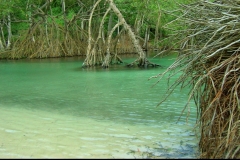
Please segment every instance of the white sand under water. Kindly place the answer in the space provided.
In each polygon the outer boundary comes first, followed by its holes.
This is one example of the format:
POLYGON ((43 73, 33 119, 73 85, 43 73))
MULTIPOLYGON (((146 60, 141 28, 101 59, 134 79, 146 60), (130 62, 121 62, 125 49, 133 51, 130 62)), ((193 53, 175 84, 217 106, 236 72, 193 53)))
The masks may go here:
MULTIPOLYGON (((187 141, 192 144, 196 143, 195 137, 189 139, 189 134, 182 133, 182 130, 178 130, 174 128, 174 125, 164 124, 159 127, 152 127, 141 125, 116 124, 110 121, 98 121, 91 119, 79 117, 75 117, 70 115, 63 115, 37 110, 29 110, 15 107, 13 108, 8 108, 0 106, 0 157, 3 158, 143 158, 143 153, 147 151, 147 147, 154 147, 158 141, 159 142, 166 147, 179 147, 180 140, 187 141), (181 140, 175 135, 178 134, 182 136, 181 140)), ((186 131, 192 127, 183 125, 183 128, 186 127, 186 131)))

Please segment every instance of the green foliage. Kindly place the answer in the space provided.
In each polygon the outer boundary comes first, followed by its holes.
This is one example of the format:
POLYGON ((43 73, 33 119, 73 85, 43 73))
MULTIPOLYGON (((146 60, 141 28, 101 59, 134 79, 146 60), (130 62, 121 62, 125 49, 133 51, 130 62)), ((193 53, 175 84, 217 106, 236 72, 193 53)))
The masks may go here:
POLYGON ((67 15, 67 19, 70 20, 74 17, 73 16, 77 15, 76 14, 74 10, 73 9, 69 10, 69 11, 67 15))
POLYGON ((16 8, 20 3, 20 0, 1 0, 0 3, 0 7, 1 5, 0 10, 0 18, 4 18, 6 16, 10 13, 15 13, 17 11, 16 8))
MULTIPOLYGON (((133 28, 136 20, 136 19, 142 16, 144 17, 140 32, 140 36, 144 37, 144 33, 147 26, 150 26, 151 30, 151 38, 154 37, 157 21, 160 11, 161 13, 160 25, 158 31, 161 35, 161 38, 166 37, 172 32, 164 27, 164 26, 175 19, 182 13, 176 10, 179 8, 178 3, 183 4, 192 2, 195 0, 129 0, 114 0, 117 6, 123 15, 128 24, 133 28), (172 11, 172 15, 168 14, 172 11)), ((11 13, 12 27, 12 32, 13 36, 18 35, 25 30, 28 30, 29 26, 29 15, 33 14, 38 10, 34 7, 42 7, 47 1, 45 0, 0 0, 0 20, 7 22, 7 15, 11 13), (31 6, 32 4, 35 6, 31 6)), ((65 0, 66 18, 69 22, 80 10, 81 12, 80 17, 87 19, 86 15, 89 15, 91 9, 96 0, 83 0, 79 1, 73 0, 65 0)), ((48 20, 49 24, 53 21, 59 25, 64 27, 64 17, 62 11, 62 0, 52 0, 51 5, 48 9, 46 14, 49 15, 48 20)), ((104 0, 103 0, 97 8, 95 16, 93 20, 95 29, 97 29, 103 15, 106 10, 107 6, 104 0)), ((38 20, 43 18, 39 15, 34 15, 36 16, 32 17, 35 21, 40 21, 38 20)), ((115 14, 113 17, 113 25, 117 23, 118 19, 115 14)), ((105 30, 107 33, 107 23, 109 18, 109 14, 104 25, 105 30)), ((4 30, 5 35, 7 35, 6 26, 7 23, 5 23, 4 30)), ((181 29, 181 26, 174 25, 175 29, 181 29)), ((81 19, 82 18, 78 18, 77 22, 80 26, 81 19)))

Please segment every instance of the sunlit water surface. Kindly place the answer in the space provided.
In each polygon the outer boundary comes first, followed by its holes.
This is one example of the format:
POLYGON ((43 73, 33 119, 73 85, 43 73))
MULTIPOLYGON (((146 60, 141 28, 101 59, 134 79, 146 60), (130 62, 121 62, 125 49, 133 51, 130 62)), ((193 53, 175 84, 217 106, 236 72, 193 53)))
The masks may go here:
MULTIPOLYGON (((0 83, 1 87, 0 94, 0 157, 3 158, 194 158, 197 156, 198 140, 194 131, 194 127, 196 119, 196 111, 194 103, 190 102, 191 113, 186 124, 186 112, 178 122, 178 119, 188 98, 188 90, 176 90, 161 106, 156 107, 165 93, 167 85, 165 78, 152 88, 157 79, 148 80, 148 78, 163 72, 174 60, 174 56, 157 59, 150 59, 150 61, 163 65, 163 68, 140 69, 136 67, 134 68, 127 68, 124 64, 120 65, 112 65, 109 69, 95 68, 91 68, 85 69, 81 68, 83 60, 80 58, 64 58, 37 60, 4 60, 0 61, 0 83)), ((135 61, 134 59, 124 59, 125 62, 135 61)), ((171 79, 175 80, 180 73, 171 79)))

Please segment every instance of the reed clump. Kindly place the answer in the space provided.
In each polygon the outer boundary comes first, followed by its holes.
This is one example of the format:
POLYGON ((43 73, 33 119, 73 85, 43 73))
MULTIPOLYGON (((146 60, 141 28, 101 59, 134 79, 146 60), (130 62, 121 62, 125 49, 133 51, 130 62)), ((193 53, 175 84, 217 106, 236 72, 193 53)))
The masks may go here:
MULTIPOLYGON (((153 77, 161 79, 166 73, 170 73, 169 79, 174 73, 183 72, 177 81, 169 87, 168 93, 171 94, 172 90, 181 84, 181 87, 190 86, 191 90, 189 94, 189 100, 193 98, 198 108, 198 119, 201 135, 199 145, 201 154, 199 158, 240 158, 240 138, 239 134, 240 128, 240 47, 240 0, 225 0, 211 1, 201 0, 194 3, 181 6, 182 10, 182 16, 177 18, 176 22, 180 23, 184 28, 180 31, 176 31, 171 37, 174 42, 179 46, 179 54, 177 59, 165 72, 153 77)), ((190 108, 187 103, 184 109, 190 108)), ((165 26, 168 29, 172 23, 165 26)))

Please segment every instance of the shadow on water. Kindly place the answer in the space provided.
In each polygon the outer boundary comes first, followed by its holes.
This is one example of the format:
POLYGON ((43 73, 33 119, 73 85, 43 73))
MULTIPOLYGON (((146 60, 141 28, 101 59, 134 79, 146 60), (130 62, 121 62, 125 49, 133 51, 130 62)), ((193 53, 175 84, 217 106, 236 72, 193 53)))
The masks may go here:
POLYGON ((139 148, 137 151, 133 150, 127 153, 133 155, 135 158, 140 156, 140 157, 148 159, 162 158, 169 159, 180 158, 178 159, 186 158, 199 157, 199 152, 197 152, 198 147, 197 145, 185 144, 180 144, 178 148, 165 147, 160 143, 162 142, 157 142, 155 148, 150 148, 149 146, 145 146, 140 150, 139 148), (144 151, 141 151, 142 150, 144 151))

